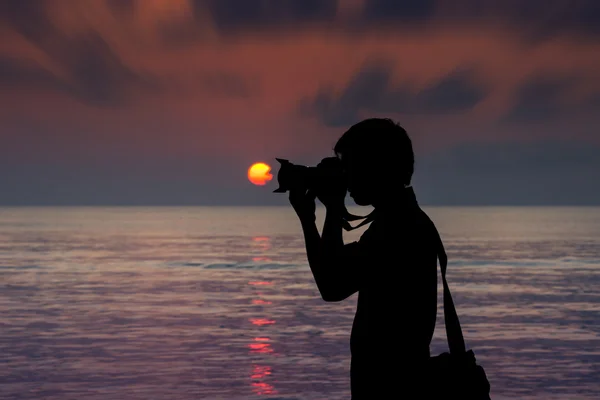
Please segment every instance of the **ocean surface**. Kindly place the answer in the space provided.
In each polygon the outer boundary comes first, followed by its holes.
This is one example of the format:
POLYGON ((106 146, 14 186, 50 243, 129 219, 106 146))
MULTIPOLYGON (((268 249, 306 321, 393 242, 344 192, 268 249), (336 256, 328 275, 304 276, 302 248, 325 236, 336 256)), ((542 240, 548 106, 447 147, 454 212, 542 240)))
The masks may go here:
MULTIPOLYGON (((349 399, 349 336, 357 297, 339 303, 322 302, 308 268, 300 227, 290 207, 222 208, 66 207, 62 208, 0 208, 0 398, 65 400, 128 399, 349 399)), ((472 207, 423 207, 436 223, 445 242, 449 258, 448 276, 468 344, 486 371, 492 386, 492 399, 600 399, 600 208, 472 207)), ((441 306, 431 354, 447 350, 441 306)), ((364 228, 346 235, 346 241, 357 240, 364 228)))

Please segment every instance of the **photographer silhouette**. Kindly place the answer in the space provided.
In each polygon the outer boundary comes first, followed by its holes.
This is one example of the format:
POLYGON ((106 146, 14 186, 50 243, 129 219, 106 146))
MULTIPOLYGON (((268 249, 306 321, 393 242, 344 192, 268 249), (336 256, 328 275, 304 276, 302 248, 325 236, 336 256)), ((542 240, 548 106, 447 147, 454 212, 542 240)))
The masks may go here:
POLYGON ((351 385, 352 399, 416 398, 428 398, 431 384, 427 379, 427 363, 430 357, 429 347, 435 328, 437 302, 437 247, 435 226, 418 205, 414 192, 410 184, 414 168, 414 158, 411 140, 403 128, 389 119, 368 119, 354 125, 341 136, 334 149, 335 154, 341 162, 344 178, 310 190, 290 188, 289 199, 301 222, 304 234, 309 265, 323 300, 330 302, 340 302, 358 291, 358 302, 350 339, 351 359, 351 385), (347 192, 361 206, 373 205, 372 223, 358 241, 344 245, 342 233, 345 212, 344 199, 347 192), (315 197, 326 206, 325 222, 321 236, 315 224, 315 197))

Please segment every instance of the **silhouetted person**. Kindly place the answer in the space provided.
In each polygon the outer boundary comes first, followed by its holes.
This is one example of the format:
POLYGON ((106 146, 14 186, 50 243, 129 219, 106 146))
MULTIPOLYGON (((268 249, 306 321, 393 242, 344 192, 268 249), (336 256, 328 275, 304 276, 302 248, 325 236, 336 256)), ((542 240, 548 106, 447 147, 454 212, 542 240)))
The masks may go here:
POLYGON ((414 158, 411 140, 404 129, 389 119, 367 119, 353 126, 339 139, 334 150, 344 169, 347 181, 321 189, 316 195, 326 207, 326 218, 321 236, 315 224, 315 195, 296 190, 290 191, 290 201, 299 217, 304 231, 308 261, 322 298, 329 302, 340 302, 358 291, 358 302, 351 335, 351 385, 352 399, 424 398, 426 388, 435 386, 435 382, 427 382, 425 367, 430 356, 429 347, 435 329, 437 301, 437 250, 433 223, 419 207, 410 183, 414 168, 414 158), (374 206, 374 219, 359 241, 343 244, 343 208, 346 185, 349 194, 359 206, 374 206))

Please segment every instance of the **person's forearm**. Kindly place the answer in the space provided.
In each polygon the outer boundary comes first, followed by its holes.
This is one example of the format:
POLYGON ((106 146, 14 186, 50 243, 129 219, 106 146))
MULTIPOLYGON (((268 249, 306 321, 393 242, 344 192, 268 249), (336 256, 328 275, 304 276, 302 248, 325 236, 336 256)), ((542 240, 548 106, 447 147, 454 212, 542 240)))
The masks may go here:
POLYGON ((305 218, 301 217, 300 220, 304 236, 308 262, 315 281, 321 293, 322 293, 326 286, 322 268, 321 255, 321 237, 318 231, 314 218, 305 218))
POLYGON ((342 224, 343 208, 339 207, 331 207, 327 208, 324 226, 321 240, 323 252, 323 256, 327 259, 332 259, 343 246, 343 229, 342 224))
POLYGON ((326 215, 322 237, 319 233, 314 218, 300 218, 304 235, 308 261, 315 281, 323 298, 327 298, 334 289, 332 285, 333 281, 335 258, 337 253, 343 246, 342 221, 342 216, 341 211, 328 209, 326 215))

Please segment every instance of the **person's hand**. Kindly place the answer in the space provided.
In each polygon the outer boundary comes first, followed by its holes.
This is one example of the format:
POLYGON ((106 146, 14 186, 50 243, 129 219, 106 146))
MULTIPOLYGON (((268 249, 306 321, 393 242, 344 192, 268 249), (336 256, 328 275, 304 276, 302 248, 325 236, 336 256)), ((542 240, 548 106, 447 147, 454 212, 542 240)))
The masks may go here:
POLYGON ((316 209, 315 200, 316 196, 314 192, 309 190, 301 189, 290 189, 289 194, 289 199, 290 203, 296 212, 298 216, 301 220, 310 220, 314 221, 316 218, 316 209))
MULTIPOLYGON (((333 179, 323 182, 323 187, 318 187, 315 189, 317 197, 325 206, 328 209, 342 209, 344 206, 344 200, 347 192, 346 183, 341 174, 338 179, 333 179)), ((338 168, 337 159, 333 158, 326 158, 317 165, 317 168, 330 168, 325 164, 329 163, 333 163, 332 168, 338 168)))
POLYGON ((334 209, 342 209, 345 205, 346 187, 341 185, 333 184, 332 183, 332 187, 322 188, 317 192, 317 197, 327 209, 331 210, 334 209))

